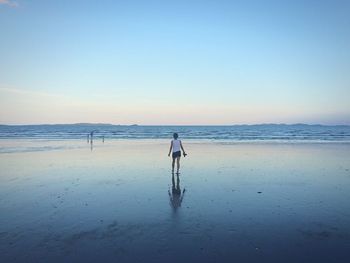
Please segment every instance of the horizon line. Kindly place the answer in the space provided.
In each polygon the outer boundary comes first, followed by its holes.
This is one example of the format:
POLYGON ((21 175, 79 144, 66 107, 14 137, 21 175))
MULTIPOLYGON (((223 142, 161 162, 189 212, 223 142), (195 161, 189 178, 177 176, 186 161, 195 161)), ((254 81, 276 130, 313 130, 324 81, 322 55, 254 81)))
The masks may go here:
POLYGON ((6 124, 0 123, 0 126, 44 126, 44 125, 48 126, 53 125, 51 126, 58 125, 99 125, 120 126, 248 126, 269 125, 286 125, 291 126, 295 125, 316 126, 350 126, 350 124, 332 124, 310 123, 253 123, 247 124, 249 123, 237 124, 136 124, 138 123, 132 124, 124 124, 102 123, 87 122, 87 123, 83 122, 85 123, 47 123, 25 124, 6 124))

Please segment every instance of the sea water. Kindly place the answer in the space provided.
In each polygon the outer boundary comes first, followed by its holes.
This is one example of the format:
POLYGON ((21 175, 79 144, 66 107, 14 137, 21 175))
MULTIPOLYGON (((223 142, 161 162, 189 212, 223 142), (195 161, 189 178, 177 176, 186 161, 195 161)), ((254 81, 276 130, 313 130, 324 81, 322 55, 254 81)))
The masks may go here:
POLYGON ((92 132, 95 138, 116 139, 163 139, 172 137, 172 133, 177 132, 184 139, 226 141, 260 141, 305 142, 309 141, 316 142, 350 142, 350 126, 343 125, 333 126, 316 125, 294 124, 293 125, 279 124, 245 125, 217 126, 146 126, 132 125, 128 126, 124 125, 96 124, 59 124, 57 125, 0 125, 0 139, 22 138, 27 139, 86 139, 88 134, 92 132))

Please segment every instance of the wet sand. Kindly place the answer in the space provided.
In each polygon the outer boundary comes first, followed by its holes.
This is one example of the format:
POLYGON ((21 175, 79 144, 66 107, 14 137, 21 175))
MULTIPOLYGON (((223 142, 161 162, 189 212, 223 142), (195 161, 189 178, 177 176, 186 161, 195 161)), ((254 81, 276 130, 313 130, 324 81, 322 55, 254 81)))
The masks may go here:
POLYGON ((350 255, 350 144, 310 143, 238 143, 184 142, 188 156, 182 159, 181 175, 172 180, 170 159, 167 155, 169 141, 131 140, 95 141, 93 147, 85 141, 55 141, 1 140, 0 145, 0 244, 1 262, 222 262, 347 262, 350 255))

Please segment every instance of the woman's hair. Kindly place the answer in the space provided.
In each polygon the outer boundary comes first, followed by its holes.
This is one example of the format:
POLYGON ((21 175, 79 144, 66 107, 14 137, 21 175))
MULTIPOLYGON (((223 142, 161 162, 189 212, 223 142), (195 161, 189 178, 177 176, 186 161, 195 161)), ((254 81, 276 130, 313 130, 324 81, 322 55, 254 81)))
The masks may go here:
POLYGON ((173 136, 174 139, 177 139, 178 138, 178 134, 176 133, 174 133, 173 136))

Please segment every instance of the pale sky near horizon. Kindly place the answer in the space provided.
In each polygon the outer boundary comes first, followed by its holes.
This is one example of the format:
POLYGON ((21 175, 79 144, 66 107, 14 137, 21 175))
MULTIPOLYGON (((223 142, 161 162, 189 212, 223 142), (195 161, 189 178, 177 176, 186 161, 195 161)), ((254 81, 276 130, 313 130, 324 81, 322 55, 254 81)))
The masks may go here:
POLYGON ((85 122, 123 124, 213 124, 296 123, 350 124, 350 1, 132 1, 58 1, 0 0, 0 124, 80 123, 85 122))

